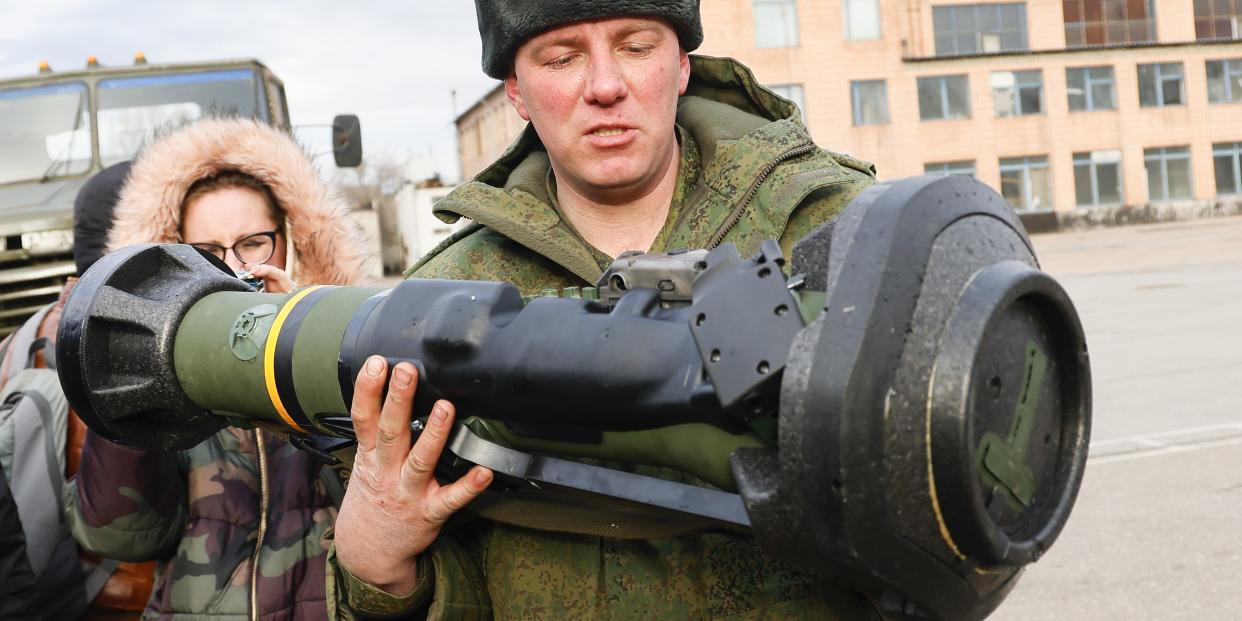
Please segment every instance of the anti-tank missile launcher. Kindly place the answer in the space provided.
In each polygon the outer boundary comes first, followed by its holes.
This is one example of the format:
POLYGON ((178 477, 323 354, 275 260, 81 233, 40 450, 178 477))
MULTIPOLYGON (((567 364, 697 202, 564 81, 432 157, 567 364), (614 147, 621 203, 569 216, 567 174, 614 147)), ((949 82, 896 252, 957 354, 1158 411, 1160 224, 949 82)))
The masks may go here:
POLYGON ((287 295, 252 293, 217 261, 186 246, 136 246, 111 253, 85 274, 65 307, 57 347, 62 384, 75 409, 93 430, 109 439, 153 450, 191 447, 227 424, 283 429, 307 449, 322 452, 352 433, 348 415, 354 379, 368 355, 412 361, 420 372, 414 415, 425 416, 436 398, 454 402, 461 422, 438 471, 447 480, 474 463, 494 469, 498 480, 470 509, 490 519, 536 528, 628 538, 655 538, 719 528, 753 535, 769 556, 899 595, 939 619, 981 619, 999 605, 1023 570, 1051 545, 1069 516, 1085 466, 1091 404, 1088 356, 1078 316, 1064 290, 1038 267, 1031 244, 1010 207, 988 187, 963 177, 928 177, 877 185, 862 192, 837 219, 798 243, 788 264, 773 241, 747 261, 730 244, 708 251, 620 257, 597 289, 529 300, 507 283, 409 280, 389 290, 312 286, 287 295), (653 465, 674 476, 645 476, 653 465))

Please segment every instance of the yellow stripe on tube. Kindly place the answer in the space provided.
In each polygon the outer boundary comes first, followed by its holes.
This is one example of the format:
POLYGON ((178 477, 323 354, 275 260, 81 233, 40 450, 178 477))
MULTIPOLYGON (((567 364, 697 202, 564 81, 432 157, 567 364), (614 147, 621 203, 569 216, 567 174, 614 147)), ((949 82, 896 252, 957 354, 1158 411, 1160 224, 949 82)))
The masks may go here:
POLYGON ((285 304, 278 313, 270 329, 264 352, 264 379, 270 401, 277 412, 290 428, 304 434, 311 433, 295 422, 289 414, 281 399, 276 385, 275 368, 275 357, 276 347, 284 322, 294 308, 308 295, 323 286, 318 285, 305 288, 293 295, 285 304))

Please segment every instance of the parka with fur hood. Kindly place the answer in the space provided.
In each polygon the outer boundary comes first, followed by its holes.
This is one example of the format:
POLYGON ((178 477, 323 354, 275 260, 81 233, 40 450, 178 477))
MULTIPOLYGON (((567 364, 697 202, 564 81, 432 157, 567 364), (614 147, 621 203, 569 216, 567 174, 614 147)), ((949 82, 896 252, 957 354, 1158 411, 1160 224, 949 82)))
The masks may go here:
POLYGON ((321 180, 308 155, 290 136, 261 122, 239 119, 203 119, 160 137, 137 156, 120 198, 109 237, 109 250, 138 243, 176 243, 179 239, 183 200, 191 186, 199 180, 230 170, 246 173, 267 184, 286 218, 289 239, 294 250, 294 260, 289 264, 294 281, 303 284, 352 284, 363 271, 364 260, 353 224, 347 219, 346 208, 321 180))
MULTIPOLYGON (((88 434, 79 475, 65 488, 66 514, 72 533, 83 547, 103 556, 125 560, 159 560, 161 571, 143 618, 170 619, 326 619, 323 533, 335 522, 339 489, 312 457, 273 433, 227 428, 192 449, 176 452, 139 451, 88 434)), ((291 249, 290 275, 300 284, 350 284, 363 272, 361 246, 343 206, 320 180, 309 155, 286 134, 251 120, 203 119, 160 136, 138 155, 122 193, 109 239, 111 250, 134 243, 178 241, 183 200, 192 183, 227 170, 246 172, 268 185, 285 217, 291 249)))

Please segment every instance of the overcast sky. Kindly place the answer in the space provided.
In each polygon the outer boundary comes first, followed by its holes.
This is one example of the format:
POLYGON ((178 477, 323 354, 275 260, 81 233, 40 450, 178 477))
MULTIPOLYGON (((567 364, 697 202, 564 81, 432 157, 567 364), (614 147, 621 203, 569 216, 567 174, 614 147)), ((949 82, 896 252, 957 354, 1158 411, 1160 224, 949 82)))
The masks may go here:
MULTIPOLYGON (((265 63, 284 81, 293 124, 330 123, 334 113, 355 113, 362 119, 364 149, 369 156, 428 157, 447 179, 455 179, 458 171, 452 122, 456 115, 450 91, 457 90, 456 112, 462 111, 496 84, 480 70, 480 43, 471 0, 359 0, 348 2, 321 0, 214 0, 210 2, 131 0, 0 0, 0 79, 35 74, 40 61, 47 60, 54 70, 78 70, 92 54, 104 65, 129 64, 139 50, 153 63, 195 61, 253 57, 265 63)), ((328 128, 307 128, 297 131, 300 140, 311 146, 327 145, 328 128)), ((318 158, 322 165, 331 166, 331 158, 318 158)))

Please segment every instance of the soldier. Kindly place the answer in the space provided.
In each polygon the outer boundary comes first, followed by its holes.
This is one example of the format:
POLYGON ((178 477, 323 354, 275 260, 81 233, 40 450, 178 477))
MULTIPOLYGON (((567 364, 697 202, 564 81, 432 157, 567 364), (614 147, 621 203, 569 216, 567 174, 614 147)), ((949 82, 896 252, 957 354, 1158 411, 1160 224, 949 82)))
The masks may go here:
MULTIPOLYGON (((627 250, 660 251, 735 243, 744 255, 754 254, 762 240, 778 239, 783 249, 831 218, 875 178, 870 164, 814 146, 795 105, 762 87, 747 68, 732 60, 689 56, 703 38, 697 0, 550 0, 516 3, 499 0, 476 0, 485 73, 502 81, 514 109, 531 124, 501 159, 436 205, 437 216, 449 222, 466 217, 473 222, 421 260, 406 274, 415 277, 510 281, 528 295, 550 288, 594 285, 613 258, 627 250)), ((441 536, 442 524, 490 484, 492 474, 479 467, 443 488, 430 476, 453 420, 452 404, 438 403, 423 434, 413 448, 408 425, 416 370, 406 362, 393 368, 386 402, 380 403, 388 368, 378 356, 359 377, 351 413, 360 443, 329 558, 329 591, 336 590, 336 618, 428 612, 428 619, 621 619, 654 618, 879 619, 873 601, 859 592, 769 560, 746 538, 716 533, 661 540, 632 541, 543 532, 478 520, 441 536)))

